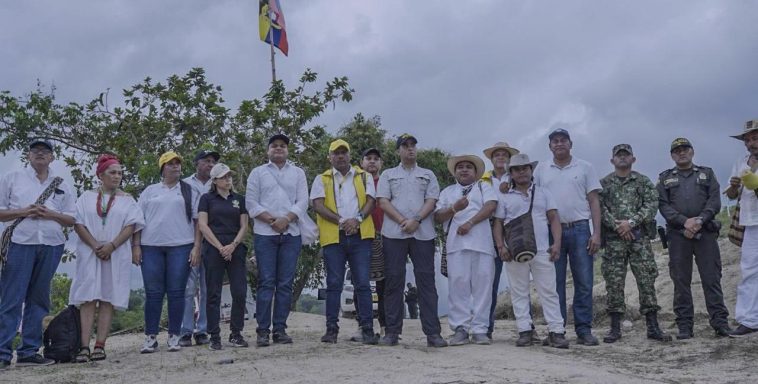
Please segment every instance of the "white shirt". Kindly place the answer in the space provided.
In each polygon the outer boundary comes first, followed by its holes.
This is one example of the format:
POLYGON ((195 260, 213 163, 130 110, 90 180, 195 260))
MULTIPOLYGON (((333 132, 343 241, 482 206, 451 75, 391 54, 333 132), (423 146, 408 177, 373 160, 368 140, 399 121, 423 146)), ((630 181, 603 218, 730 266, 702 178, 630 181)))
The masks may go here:
MULTIPOLYGON (((343 177, 342 173, 333 168, 332 170, 334 183, 334 194, 336 202, 337 212, 335 212, 345 219, 357 217, 360 211, 357 194, 353 181, 356 176, 355 169, 351 167, 347 174, 343 177)), ((314 178, 311 190, 310 199, 313 200, 326 197, 321 173, 314 178)), ((365 186, 366 195, 374 198, 376 194, 372 176, 368 173, 364 173, 366 181, 365 186)))
MULTIPOLYGON (((547 217, 547 211, 552 210, 559 210, 555 200, 548 189, 537 186, 532 211, 532 216, 534 227, 535 238, 538 252, 546 252, 549 247, 549 223, 547 217)), ((498 207, 495 212, 495 217, 503 220, 505 225, 517 217, 522 215, 528 212, 531 200, 531 195, 534 185, 529 190, 526 195, 514 188, 510 189, 506 194, 499 193, 499 202, 498 207)))
POLYGON ((207 182, 203 183, 198 179, 196 173, 182 180, 194 188, 198 194, 198 196, 202 196, 204 194, 209 192, 212 184, 212 179, 209 178, 207 182))
POLYGON ((539 163, 534 172, 534 183, 550 191, 558 205, 558 209, 561 223, 569 223, 580 220, 591 219, 591 213, 587 196, 590 192, 603 189, 593 165, 586 161, 573 157, 571 162, 563 168, 559 167, 551 160, 539 163))
MULTIPOLYGON (((187 220, 184 199, 181 192, 180 183, 176 183, 173 187, 169 188, 164 183, 160 182, 147 187, 139 196, 138 203, 144 214, 145 226, 141 236, 141 244, 151 246, 176 246, 189 244, 194 242, 194 220, 187 220)), ((197 192, 193 187, 192 192, 192 218, 196 220, 199 196, 197 192)))
MULTIPOLYGON (((755 192, 747 189, 743 189, 739 202, 740 206, 740 212, 739 225, 746 226, 758 225, 758 198, 755 192)), ((737 177, 739 178, 744 170, 751 170, 747 163, 750 156, 749 153, 737 160, 732 169, 731 177, 737 177)))
MULTIPOLYGON (((443 223, 443 229, 448 231, 446 246, 447 252, 454 252, 464 250, 470 250, 494 256, 492 230, 487 219, 475 224, 467 234, 462 236, 457 234, 457 229, 477 214, 482 208, 485 202, 493 201, 497 203, 498 199, 496 192, 490 184, 485 182, 475 182, 467 195, 469 203, 467 207, 454 215, 451 222, 449 219, 443 223), (448 230, 448 223, 451 224, 448 230)), ((435 210, 449 209, 456 201, 461 198, 466 187, 456 183, 445 188, 441 193, 436 205, 435 210)))
MULTIPOLYGON (((42 182, 37 178, 36 171, 30 166, 20 170, 10 172, 0 179, 0 210, 19 209, 34 204, 39 197, 56 176, 50 168, 47 179, 42 182)), ((18 244, 27 245, 40 245, 56 246, 64 244, 66 240, 63 231, 63 226, 53 220, 36 219, 27 217, 15 228, 11 241, 18 244)), ((56 212, 73 217, 76 215, 76 195, 74 190, 64 181, 50 197, 43 203, 47 208, 56 212)), ((5 222, 5 226, 10 226, 13 221, 5 222)))
MULTIPOLYGON (((308 193, 306 177, 302 169, 287 161, 281 169, 272 162, 254 168, 247 179, 246 204, 250 217, 254 218, 253 233, 270 236, 279 235, 268 223, 258 219, 257 216, 266 211, 274 217, 281 217, 291 212, 299 218, 307 214, 308 202, 308 193)), ((300 231, 297 222, 291 222, 284 233, 299 237, 300 231)))

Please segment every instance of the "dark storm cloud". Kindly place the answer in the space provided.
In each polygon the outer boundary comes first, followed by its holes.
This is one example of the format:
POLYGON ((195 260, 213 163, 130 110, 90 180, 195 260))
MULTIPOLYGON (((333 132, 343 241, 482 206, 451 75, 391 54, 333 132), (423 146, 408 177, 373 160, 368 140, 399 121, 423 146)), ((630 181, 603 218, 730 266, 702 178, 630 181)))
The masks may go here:
MULTIPOLYGON (((437 146, 455 153, 478 153, 493 141, 507 140, 540 160, 548 157, 546 134, 558 125, 571 130, 576 155, 594 162, 600 174, 608 172, 611 145, 627 141, 635 147, 639 169, 650 176, 671 165, 667 146, 675 136, 688 136, 696 145, 696 161, 716 168, 723 184, 731 164, 743 150, 740 143, 726 135, 738 132, 743 121, 758 116, 755 92, 758 76, 754 68, 758 53, 754 19, 758 6, 751 2, 673 1, 602 2, 592 1, 533 2, 499 1, 441 1, 437 2, 381 1, 280 0, 286 17, 290 39, 290 57, 277 56, 277 73, 291 87, 308 66, 325 78, 346 75, 357 92, 352 103, 339 105, 318 121, 335 130, 358 112, 381 115, 384 127, 394 134, 410 131, 418 136, 422 147, 437 146)), ((108 87, 117 92, 149 75, 157 80, 202 65, 211 81, 224 87, 224 95, 232 108, 241 100, 262 96, 270 79, 268 47, 257 40, 256 1, 129 1, 69 2, 5 2, 0 7, 0 22, 5 27, 0 39, 4 63, 0 87, 19 95, 34 88, 37 77, 45 84, 56 84, 59 101, 87 101, 108 87)))

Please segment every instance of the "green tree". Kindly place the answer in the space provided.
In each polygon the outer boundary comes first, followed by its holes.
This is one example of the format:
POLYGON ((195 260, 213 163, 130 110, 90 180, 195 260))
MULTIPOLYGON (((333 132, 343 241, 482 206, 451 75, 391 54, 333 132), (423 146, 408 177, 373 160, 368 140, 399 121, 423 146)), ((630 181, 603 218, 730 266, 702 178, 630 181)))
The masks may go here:
MULTIPOLYGON (((282 81, 275 82, 262 98, 242 101, 236 111, 225 107, 221 87, 208 82, 203 68, 194 68, 184 76, 173 75, 164 82, 156 82, 149 78, 123 91, 118 105, 114 107, 108 90, 85 104, 73 102, 64 105, 56 103, 54 87, 48 91, 41 86, 26 96, 16 96, 7 91, 0 92, 0 155, 12 150, 25 151, 30 137, 47 137, 54 141, 57 158, 63 160, 70 170, 78 190, 90 189, 94 184, 93 166, 100 153, 115 153, 125 167, 123 188, 136 196, 148 185, 159 181, 157 160, 162 152, 174 150, 189 160, 198 148, 214 148, 222 154, 222 161, 237 171, 236 189, 244 192, 246 176, 252 168, 265 162, 267 138, 281 131, 292 139, 290 159, 305 170, 311 180, 326 161, 323 151, 330 138, 322 126, 307 127, 310 122, 339 101, 350 102, 354 90, 350 88, 346 77, 336 78, 326 82, 321 90, 308 91, 317 80, 317 73, 306 69, 295 89, 287 90, 282 81)), ((319 265, 309 256, 301 258, 305 264, 298 267, 298 281, 313 282, 311 276, 319 265)), ((185 160, 184 174, 191 174, 194 168, 185 160)))

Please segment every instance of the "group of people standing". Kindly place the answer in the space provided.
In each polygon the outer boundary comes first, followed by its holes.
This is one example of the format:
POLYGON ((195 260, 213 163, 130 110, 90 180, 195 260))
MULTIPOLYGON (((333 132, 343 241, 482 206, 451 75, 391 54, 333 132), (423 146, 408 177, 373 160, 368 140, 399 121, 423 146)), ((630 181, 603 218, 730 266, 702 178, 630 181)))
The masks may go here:
POLYGON ((566 278, 569 267, 573 278, 573 314, 577 345, 599 345, 592 331, 593 262, 595 253, 603 247, 602 272, 606 283, 610 329, 603 342, 612 343, 622 338, 620 323, 626 311, 623 286, 629 264, 640 292, 640 311, 646 318, 648 339, 671 341, 658 325, 655 283, 658 272, 649 241, 657 235, 655 217, 659 210, 666 222, 678 339, 693 338, 692 260, 698 265, 710 320, 717 336, 739 337, 758 331, 758 179, 758 120, 751 120, 736 138, 743 141, 749 153, 735 164, 726 195, 740 202, 739 223, 744 232, 741 264, 743 275, 737 294, 737 329, 729 328, 721 287, 721 263, 717 239, 721 224, 714 218, 721 208, 719 185, 711 168, 693 164, 694 146, 685 138, 674 139, 669 150, 676 166, 661 173, 656 184, 631 168, 636 160, 631 145, 621 143, 611 149, 614 171, 600 180, 592 164, 573 156, 570 132, 559 128, 548 135, 552 159, 540 163, 502 141, 482 151, 493 165, 489 170, 478 155, 451 156, 446 166, 457 182, 441 191, 434 172, 417 165, 417 138, 405 133, 395 143, 401 163, 382 172, 382 154, 376 147, 363 150, 360 166, 350 164, 351 145, 340 138, 329 145, 330 168, 315 177, 309 193, 305 172, 288 160, 289 138, 281 133, 269 138, 267 150, 269 162, 250 171, 244 197, 233 190, 233 173, 214 151, 199 151, 194 158, 195 173, 182 181, 183 157, 168 151, 158 158, 161 181, 146 188, 137 200, 119 189, 123 172, 117 156, 101 155, 97 162, 98 187, 77 197, 73 189, 50 169, 55 147, 44 138, 29 142, 26 168, 5 174, 0 181, 0 221, 6 222, 1 253, 3 267, 0 282, 0 369, 10 366, 13 355, 12 342, 23 316, 23 337, 16 351, 16 365, 44 365, 52 362, 38 353, 42 343, 42 319, 50 309, 50 282, 63 253, 64 227, 73 227, 79 238, 76 248, 77 265, 68 300, 80 308, 82 345, 76 361, 102 360, 114 309, 125 309, 128 305, 130 263, 141 267, 145 288, 145 341, 139 352, 150 353, 159 348, 157 339, 164 297, 168 299, 168 351, 178 351, 184 346, 209 344, 210 350, 222 349, 219 323, 221 287, 227 273, 232 299, 229 344, 240 348, 249 345, 242 335, 246 298, 245 238, 251 220, 258 272, 256 346, 293 343, 286 331, 297 261, 308 227, 308 206, 313 206, 326 272, 326 330, 321 342, 337 343, 339 306, 346 265, 350 265, 360 333, 352 338, 367 344, 398 345, 403 328, 406 261, 413 263, 421 325, 429 347, 491 343, 494 326, 494 311, 502 268, 506 268, 518 332, 517 347, 537 343, 566 349, 566 278), (444 227, 443 252, 449 284, 449 325, 454 334, 446 340, 441 334, 435 278, 436 222, 444 227), (533 324, 529 283, 533 280, 547 325, 547 338, 540 340, 533 324), (374 333, 370 280, 377 280, 381 334, 374 333), (89 347, 97 312, 97 334, 93 350, 89 347), (197 300, 199 317, 192 307, 197 300))

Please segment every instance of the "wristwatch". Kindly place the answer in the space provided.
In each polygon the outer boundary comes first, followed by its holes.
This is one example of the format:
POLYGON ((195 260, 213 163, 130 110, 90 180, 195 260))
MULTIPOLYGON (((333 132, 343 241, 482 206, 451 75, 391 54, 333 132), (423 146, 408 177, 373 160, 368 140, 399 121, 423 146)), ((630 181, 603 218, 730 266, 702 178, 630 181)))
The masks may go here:
POLYGON ((636 224, 635 220, 631 219, 629 219, 628 222, 630 226, 630 227, 634 228, 636 225, 636 224))
POLYGON ((359 212, 357 216, 355 218, 359 223, 363 223, 362 222, 365 218, 362 212, 359 212))
POLYGON ((412 217, 412 219, 418 222, 419 223, 423 222, 422 221, 422 220, 421 216, 417 214, 412 217))

